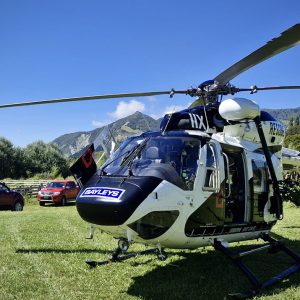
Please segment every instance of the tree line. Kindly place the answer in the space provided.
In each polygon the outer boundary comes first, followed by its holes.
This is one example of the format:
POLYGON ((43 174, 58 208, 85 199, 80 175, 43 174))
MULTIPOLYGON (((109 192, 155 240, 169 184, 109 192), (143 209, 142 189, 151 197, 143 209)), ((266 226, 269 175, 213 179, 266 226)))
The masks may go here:
POLYGON ((69 170, 69 163, 68 159, 64 157, 57 145, 49 143, 49 144, 39 141, 30 144, 24 148, 16 147, 8 140, 4 137, 0 137, 0 179, 7 178, 17 179, 24 178, 24 179, 36 176, 43 178, 55 178, 61 176, 64 178, 70 175, 69 170))
POLYGON ((289 123, 286 132, 286 136, 284 141, 284 145, 285 147, 299 151, 300 151, 300 120, 299 116, 295 116, 297 117, 292 117, 289 121, 289 123))

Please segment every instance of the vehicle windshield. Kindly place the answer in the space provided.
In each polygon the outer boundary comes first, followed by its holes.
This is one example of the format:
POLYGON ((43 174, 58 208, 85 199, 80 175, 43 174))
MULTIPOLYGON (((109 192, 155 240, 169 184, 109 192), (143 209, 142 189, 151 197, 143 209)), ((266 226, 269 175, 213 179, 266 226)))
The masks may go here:
POLYGON ((63 188, 65 184, 63 183, 65 182, 49 182, 46 186, 46 188, 63 188))
POLYGON ((154 176, 168 181, 184 189, 191 190, 196 176, 198 156, 201 140, 195 137, 189 136, 154 136, 152 137, 136 137, 127 139, 107 162, 103 166, 106 175, 110 175, 127 176, 131 175, 138 176, 154 176))

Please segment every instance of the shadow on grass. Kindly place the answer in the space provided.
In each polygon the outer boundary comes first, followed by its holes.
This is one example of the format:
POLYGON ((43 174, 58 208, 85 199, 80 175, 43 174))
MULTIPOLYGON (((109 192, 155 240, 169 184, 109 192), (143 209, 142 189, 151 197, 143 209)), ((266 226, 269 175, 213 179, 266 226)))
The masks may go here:
MULTIPOLYGON (((144 275, 132 278, 134 282, 129 288, 127 292, 129 294, 144 299, 211 299, 230 299, 229 294, 249 291, 252 286, 244 274, 228 259, 223 254, 218 251, 211 250, 206 253, 197 252, 181 252, 175 253, 181 258, 165 266, 159 266, 144 275)), ((282 252, 274 254, 267 254, 266 250, 243 258, 244 261, 262 282, 276 275, 291 266, 295 261, 282 252)), ((300 284, 300 272, 292 275, 287 279, 263 291, 262 295, 271 295, 282 292, 292 286, 296 286, 300 284)), ((288 247, 300 254, 300 241, 295 241, 285 240, 288 247)), ((230 248, 234 252, 238 252, 246 250, 250 246, 236 246, 230 248)), ((277 240, 283 238, 276 236, 277 240)))
POLYGON ((0 211, 8 211, 6 210, 11 211, 12 211, 12 210, 11 206, 0 206, 0 211))
MULTIPOLYGON (((60 207, 64 207, 59 203, 46 203, 46 204, 42 206, 40 206, 44 208, 49 207, 53 207, 51 208, 57 207, 55 208, 60 207)), ((71 201, 69 202, 68 202, 64 205, 67 206, 74 206, 76 205, 76 201, 71 201)))
POLYGON ((300 227, 300 226, 284 226, 279 228, 290 229, 299 229, 300 227))
POLYGON ((77 253, 92 253, 111 254, 111 251, 107 250, 95 249, 66 249, 46 248, 33 248, 31 249, 16 249, 16 253, 21 254, 30 254, 49 253, 66 254, 77 253))

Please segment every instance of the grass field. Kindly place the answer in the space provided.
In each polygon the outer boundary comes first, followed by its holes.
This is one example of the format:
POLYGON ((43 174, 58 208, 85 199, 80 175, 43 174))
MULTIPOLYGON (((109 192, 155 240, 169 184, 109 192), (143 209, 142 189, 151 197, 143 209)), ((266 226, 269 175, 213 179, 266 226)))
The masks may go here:
MULTIPOLYGON (((77 213, 74 204, 63 207, 50 206, 42 207, 38 206, 34 200, 29 200, 23 212, 0 211, 0 300, 15 299, 152 299, 228 299, 228 292, 238 292, 247 290, 250 286, 247 279, 243 277, 238 269, 229 262, 223 255, 209 247, 192 251, 170 250, 166 249, 169 254, 168 259, 163 262, 150 255, 137 257, 124 262, 106 265, 90 270, 84 262, 88 259, 105 260, 110 254, 111 250, 116 247, 117 241, 111 237, 96 230, 94 240, 87 240, 89 226, 81 220, 77 213)), ((277 237, 285 238, 290 247, 300 253, 300 209, 285 204, 285 219, 278 223, 273 230, 277 237)), ((261 278, 266 278, 290 265, 291 259, 283 254, 266 255, 259 253, 245 259, 261 278)), ((288 279, 267 291, 255 299, 300 299, 300 273, 293 275, 288 279)), ((246 246, 248 242, 233 245, 232 249, 237 250, 246 246)), ((141 245, 133 245, 129 250, 141 250, 146 249, 141 245)))

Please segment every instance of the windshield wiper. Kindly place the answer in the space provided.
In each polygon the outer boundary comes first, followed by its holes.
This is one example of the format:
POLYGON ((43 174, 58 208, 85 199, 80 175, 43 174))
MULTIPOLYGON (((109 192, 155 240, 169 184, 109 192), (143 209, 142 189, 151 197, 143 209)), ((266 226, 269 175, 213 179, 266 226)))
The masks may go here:
POLYGON ((150 138, 149 136, 148 138, 146 138, 139 144, 138 144, 134 147, 131 150, 123 159, 120 165, 121 166, 123 166, 128 165, 129 171, 130 172, 132 173, 131 168, 132 163, 135 157, 143 150, 150 138))
POLYGON ((150 138, 149 136, 148 138, 144 139, 141 143, 136 145, 131 149, 126 151, 115 158, 102 167, 99 175, 100 177, 107 174, 105 170, 108 166, 112 164, 112 163, 120 158, 125 155, 120 165, 122 167, 123 167, 132 161, 136 156, 144 147, 150 138))
POLYGON ((102 177, 100 176, 105 175, 107 174, 105 170, 108 166, 112 164, 112 163, 120 158, 125 155, 127 156, 131 151, 132 150, 128 150, 126 151, 123 153, 122 153, 118 156, 109 162, 104 166, 101 169, 99 176, 102 177))

